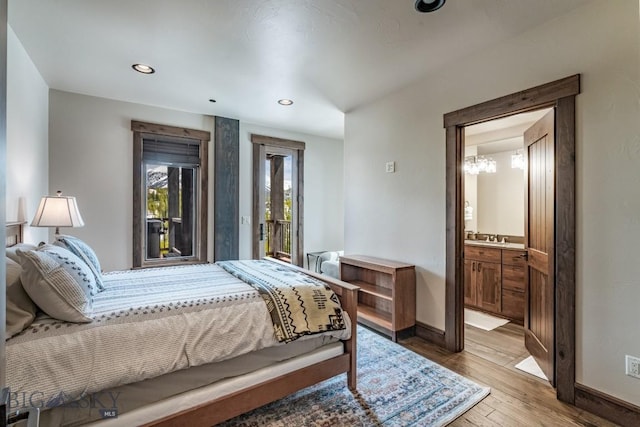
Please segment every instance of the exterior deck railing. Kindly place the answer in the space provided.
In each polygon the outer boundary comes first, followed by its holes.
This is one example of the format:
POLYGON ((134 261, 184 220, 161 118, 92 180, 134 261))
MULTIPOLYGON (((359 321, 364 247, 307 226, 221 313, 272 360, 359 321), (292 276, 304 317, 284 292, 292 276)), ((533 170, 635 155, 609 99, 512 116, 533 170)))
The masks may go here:
POLYGON ((291 260, 291 221, 287 220, 266 220, 266 229, 265 252, 268 256, 276 257, 276 259, 291 260))

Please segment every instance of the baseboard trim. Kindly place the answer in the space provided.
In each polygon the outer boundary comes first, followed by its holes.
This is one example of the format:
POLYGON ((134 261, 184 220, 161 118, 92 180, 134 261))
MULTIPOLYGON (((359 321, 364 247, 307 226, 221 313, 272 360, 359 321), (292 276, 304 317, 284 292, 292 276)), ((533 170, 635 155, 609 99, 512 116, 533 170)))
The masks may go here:
POLYGON ((425 340, 442 348, 446 348, 445 337, 445 332, 429 325, 424 324, 420 322, 416 322, 415 329, 415 335, 425 340))
POLYGON ((575 406, 597 415, 601 417, 625 427, 634 427, 640 425, 640 407, 634 405, 584 385, 575 383, 575 406))

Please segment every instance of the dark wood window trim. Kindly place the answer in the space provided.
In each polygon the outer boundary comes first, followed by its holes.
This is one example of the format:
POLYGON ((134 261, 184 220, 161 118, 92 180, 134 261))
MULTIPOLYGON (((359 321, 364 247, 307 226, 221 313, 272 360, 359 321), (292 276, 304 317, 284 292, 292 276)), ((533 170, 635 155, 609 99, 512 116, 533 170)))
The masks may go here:
POLYGON ((464 190, 463 185, 464 127, 475 124, 523 112, 549 107, 556 107, 556 153, 555 172, 556 176, 555 211, 556 246, 555 256, 556 292, 555 324, 557 396, 559 400, 571 403, 575 402, 575 96, 580 93, 580 75, 569 77, 443 115, 446 132, 446 254, 445 341, 447 349, 460 352, 464 346, 464 334, 463 313, 464 306, 463 283, 463 232, 464 190))
MULTIPOLYGON (((297 171, 298 193, 297 206, 298 217, 296 245, 296 253, 294 258, 298 260, 298 264, 302 266, 304 247, 303 249, 304 237, 304 158, 305 142, 279 138, 255 134, 251 134, 251 141, 254 145, 253 150, 253 188, 255 189, 259 184, 259 178, 255 171, 260 170, 258 163, 260 160, 260 145, 276 147, 289 149, 297 151, 297 171)), ((258 208, 258 194, 253 190, 253 220, 254 228, 252 238, 253 242, 259 241, 259 228, 256 227, 260 222, 258 208)), ((259 248, 254 246, 252 249, 252 255, 254 259, 259 257, 259 248)))
POLYGON ((202 263, 207 262, 208 196, 208 144, 211 138, 210 132, 143 122, 131 120, 131 128, 133 135, 133 267, 163 266, 190 263, 202 263), (143 216, 143 191, 144 173, 142 155, 143 157, 143 139, 144 135, 157 135, 174 139, 181 138, 200 141, 200 158, 197 213, 199 222, 198 233, 196 240, 196 251, 193 257, 185 258, 180 258, 176 261, 167 259, 161 260, 147 261, 145 255, 145 241, 144 236, 145 228, 142 224, 143 216))

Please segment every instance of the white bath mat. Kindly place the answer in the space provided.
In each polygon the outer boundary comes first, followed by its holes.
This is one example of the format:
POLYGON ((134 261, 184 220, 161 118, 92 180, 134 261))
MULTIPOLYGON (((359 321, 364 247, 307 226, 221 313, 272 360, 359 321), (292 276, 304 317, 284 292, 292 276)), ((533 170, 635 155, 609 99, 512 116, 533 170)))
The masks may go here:
POLYGON ((539 366, 533 357, 534 356, 530 356, 515 365, 515 368, 536 376, 544 380, 548 380, 548 379, 539 366))
POLYGON ((473 310, 468 309, 464 308, 464 320, 466 324, 488 331, 492 330, 509 322, 509 320, 493 316, 480 312, 473 310))

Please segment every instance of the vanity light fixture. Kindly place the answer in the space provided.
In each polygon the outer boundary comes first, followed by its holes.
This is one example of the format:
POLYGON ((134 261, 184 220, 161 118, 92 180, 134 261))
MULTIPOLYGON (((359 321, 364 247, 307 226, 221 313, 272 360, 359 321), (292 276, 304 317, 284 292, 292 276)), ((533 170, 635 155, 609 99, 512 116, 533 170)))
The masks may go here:
POLYGON ((511 157, 511 168, 516 168, 524 170, 525 168, 525 161, 523 153, 521 150, 517 150, 516 153, 512 154, 511 157))
POLYGON ((480 156, 469 156, 465 158, 463 167, 465 172, 472 175, 477 175, 482 172, 485 173, 496 173, 497 169, 497 162, 490 157, 480 156))
POLYGON ((278 103, 279 104, 285 106, 289 106, 293 104, 293 100, 289 99, 281 99, 277 101, 278 103))
POLYGON ((151 74, 155 73, 155 69, 149 65, 138 63, 131 65, 134 70, 143 74, 151 74))
POLYGON ((423 13, 427 13, 436 11, 444 5, 446 0, 417 0, 415 4, 415 8, 417 12, 423 13))

